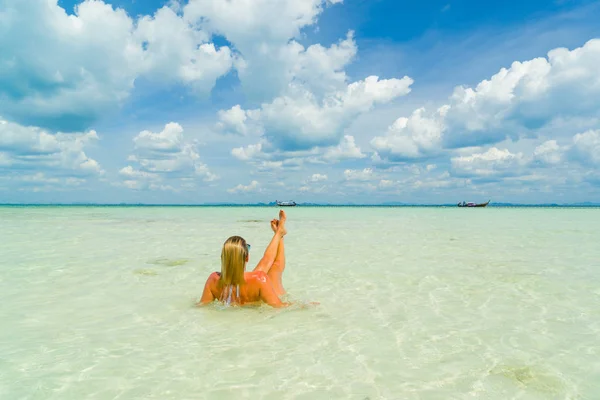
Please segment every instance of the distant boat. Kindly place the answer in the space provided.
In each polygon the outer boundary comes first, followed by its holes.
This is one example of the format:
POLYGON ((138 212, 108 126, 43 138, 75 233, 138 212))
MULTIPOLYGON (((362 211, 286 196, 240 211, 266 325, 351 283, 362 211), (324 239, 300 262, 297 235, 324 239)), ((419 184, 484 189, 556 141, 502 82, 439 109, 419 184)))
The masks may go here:
POLYGON ((278 206, 296 206, 297 204, 293 201, 280 201, 276 200, 277 207, 278 206))
POLYGON ((463 201, 462 203, 458 203, 457 206, 460 207, 485 207, 490 203, 489 199, 488 202, 484 203, 477 203, 469 202, 467 203, 463 201))

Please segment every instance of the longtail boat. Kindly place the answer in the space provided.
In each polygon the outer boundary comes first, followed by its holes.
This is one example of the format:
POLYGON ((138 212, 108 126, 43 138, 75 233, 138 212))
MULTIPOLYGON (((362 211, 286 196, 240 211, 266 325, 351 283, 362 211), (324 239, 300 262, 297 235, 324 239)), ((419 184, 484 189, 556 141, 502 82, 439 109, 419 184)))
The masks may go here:
POLYGON ((483 203, 477 203, 469 202, 467 203, 463 201, 462 203, 458 203, 457 206, 460 207, 486 207, 490 202, 490 200, 487 201, 489 202, 483 203))

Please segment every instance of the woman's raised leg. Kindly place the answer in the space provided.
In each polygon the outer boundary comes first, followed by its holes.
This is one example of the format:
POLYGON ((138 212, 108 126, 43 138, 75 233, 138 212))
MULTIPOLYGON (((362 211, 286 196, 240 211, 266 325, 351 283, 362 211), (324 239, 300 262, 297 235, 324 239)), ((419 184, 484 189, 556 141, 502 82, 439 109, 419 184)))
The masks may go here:
POLYGON ((276 257, 268 273, 270 279, 273 287, 278 296, 280 296, 286 293, 282 283, 282 276, 285 269, 286 260, 285 259, 285 251, 284 238, 282 238, 279 243, 276 257))
POLYGON ((256 266, 253 271, 261 271, 267 274, 269 273, 279 253, 279 244, 287 232, 285 228, 285 223, 286 217, 285 213, 282 209, 279 214, 280 220, 271 220, 271 227, 274 233, 274 235, 265 252, 262 258, 256 266))

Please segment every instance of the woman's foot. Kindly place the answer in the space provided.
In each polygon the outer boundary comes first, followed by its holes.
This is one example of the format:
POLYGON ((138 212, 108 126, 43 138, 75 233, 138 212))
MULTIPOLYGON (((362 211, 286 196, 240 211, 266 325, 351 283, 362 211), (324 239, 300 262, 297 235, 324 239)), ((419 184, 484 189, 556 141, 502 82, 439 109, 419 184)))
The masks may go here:
POLYGON ((284 224, 287 218, 286 214, 284 210, 280 210, 279 215, 279 221, 283 224, 284 224))
POLYGON ((286 229, 285 224, 287 217, 285 211, 281 210, 280 209, 279 216, 279 220, 277 224, 277 232, 278 232, 283 236, 287 234, 287 230, 286 229))

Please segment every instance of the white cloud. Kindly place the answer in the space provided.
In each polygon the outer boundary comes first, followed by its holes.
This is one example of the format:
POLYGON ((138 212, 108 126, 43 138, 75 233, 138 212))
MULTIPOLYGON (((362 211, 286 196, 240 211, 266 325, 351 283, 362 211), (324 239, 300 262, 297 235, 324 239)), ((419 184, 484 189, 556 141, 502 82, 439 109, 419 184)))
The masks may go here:
POLYGON ((597 100, 600 95, 600 75, 597 67, 600 63, 600 39, 595 39, 587 42, 584 46, 570 51, 561 47, 548 52, 548 57, 513 63, 509 69, 503 68, 489 80, 482 81, 475 88, 457 87, 446 105, 428 116, 423 108, 416 110, 411 117, 398 119, 389 129, 386 136, 374 138, 371 144, 378 152, 381 159, 389 161, 400 161, 425 157, 447 149, 498 143, 509 137, 513 139, 536 136, 541 128, 566 120, 596 119, 600 114, 597 100))
POLYGON ((15 121, 47 127, 71 130, 84 129, 105 111, 119 104, 128 97, 138 76, 144 76, 162 82, 180 82, 190 85, 200 92, 207 92, 213 87, 217 78, 227 72, 234 63, 228 47, 216 49, 206 33, 189 24, 167 7, 158 10, 154 16, 143 16, 137 21, 128 16, 125 11, 100 1, 87 0, 75 6, 75 14, 70 15, 53 0, 20 0, 4 2, 0 15, 3 33, 0 37, 0 80, 4 93, 0 98, 0 107, 4 115, 15 121))
POLYGON ((600 187, 600 172, 596 171, 587 171, 582 177, 583 181, 584 181, 594 186, 596 186, 600 187))
POLYGON ((104 172, 97 161, 89 157, 85 152, 86 147, 100 139, 95 131, 83 133, 51 133, 46 130, 36 127, 23 126, 0 119, 0 176, 13 175, 24 181, 42 178, 48 183, 54 183, 71 178, 83 179, 100 175, 104 172))
POLYGON ((399 186, 399 182, 387 179, 383 179, 379 181, 378 186, 380 189, 384 190, 396 188, 399 186))
POLYGON ((344 160, 361 159, 366 157, 355 143, 354 137, 345 135, 341 141, 337 146, 323 147, 314 147, 309 150, 283 151, 277 149, 270 143, 264 140, 258 143, 232 149, 231 154, 236 158, 256 166, 258 170, 277 169, 284 168, 289 169, 297 169, 306 164, 325 164, 336 163, 344 160))
POLYGON ((259 143, 232 149, 231 154, 239 160, 244 161, 253 166, 260 172, 284 169, 289 171, 292 170, 297 170, 307 163, 323 163, 318 157, 320 149, 316 149, 309 151, 287 152, 265 152, 264 149, 272 146, 266 142, 259 142, 259 143))
POLYGON ((555 165, 561 162, 564 150, 558 145, 556 140, 548 140, 535 148, 533 155, 534 160, 543 164, 550 165, 555 165))
POLYGON ((571 150, 572 157, 581 162, 587 165, 600 165, 600 130, 591 130, 586 132, 577 134, 573 138, 573 144, 571 150))
POLYGON ((526 161, 522 153, 513 154, 506 149, 503 150, 493 147, 482 153, 475 153, 469 156, 452 157, 451 161, 453 170, 457 176, 472 176, 485 177, 508 176, 513 175, 525 165, 526 161))
POLYGON ((354 170, 346 169, 344 172, 344 176, 346 180, 351 181, 368 181, 374 178, 373 168, 366 168, 362 170, 354 170))
POLYGON ((32 183, 36 184, 43 183, 48 183, 55 184, 60 182, 60 180, 56 178, 51 177, 47 177, 44 173, 39 172, 32 175, 26 175, 22 177, 21 178, 22 183, 32 183))
POLYGON ((463 180, 452 178, 447 171, 436 177, 429 177, 416 180, 412 182, 412 189, 418 190, 423 189, 437 189, 454 187, 471 184, 469 180, 463 180))
POLYGON ((181 82, 192 85, 199 93, 208 93, 215 84, 217 79, 228 72, 233 64, 233 58, 230 50, 227 46, 217 49, 214 44, 209 42, 210 38, 206 32, 199 30, 176 14, 171 8, 163 7, 156 12, 154 16, 144 16, 138 21, 134 36, 144 47, 142 62, 142 74, 159 82, 181 82))
POLYGON ((119 172, 120 175, 125 177, 128 179, 134 179, 155 180, 160 180, 160 175, 156 173, 152 173, 144 171, 136 170, 132 166, 123 167, 119 172))
MULTIPOLYGON (((333 44, 329 49, 319 44, 312 45, 305 49, 296 42, 290 42, 284 52, 288 66, 286 83, 300 84, 318 96, 337 90, 342 90, 346 87, 347 76, 343 68, 355 57, 357 51, 357 47, 353 37, 353 32, 349 32, 345 40, 340 41, 339 44, 333 44)), ((280 88, 280 91, 285 89, 285 85, 280 88)))
POLYGON ((344 41, 327 49, 319 45, 310 46, 307 50, 294 39, 299 37, 301 29, 316 22, 325 5, 338 3, 342 1, 306 0, 234 0, 225 2, 220 0, 191 0, 184 8, 184 19, 199 25, 203 30, 226 37, 243 56, 236 64, 242 85, 251 96, 263 99, 269 99, 279 94, 289 83, 298 80, 308 85, 308 89, 316 91, 334 86, 345 81, 345 73, 341 70, 352 58, 356 51, 351 35, 344 41))
POLYGON ((323 155, 323 159, 327 161, 333 162, 350 159, 361 159, 367 157, 356 144, 353 136, 348 135, 344 135, 340 144, 334 147, 328 149, 323 155))
POLYGON ((239 184, 235 187, 227 190, 230 193, 245 193, 258 191, 260 186, 259 182, 255 180, 253 180, 250 184, 246 185, 239 184))
POLYGON ((143 152, 152 152, 175 153, 180 152, 183 145, 183 128, 177 123, 170 123, 166 124, 164 130, 157 134, 146 130, 141 132, 133 139, 136 149, 143 152))
POLYGON ((248 118, 246 110, 242 110, 240 105, 237 105, 228 110, 220 110, 218 113, 219 122, 217 124, 217 129, 222 132, 227 133, 232 133, 237 134, 243 136, 247 135, 249 129, 245 122, 248 118))
POLYGON ((316 182, 325 181, 328 179, 327 175, 323 174, 315 173, 317 174, 313 174, 309 179, 310 182, 316 182))
POLYGON ((315 173, 303 181, 301 186, 297 189, 299 192, 306 193, 322 193, 327 191, 329 186, 325 183, 328 181, 328 176, 324 174, 315 173))
POLYGON ((321 13, 326 2, 322 0, 257 0, 253 1, 239 0, 222 1, 218 0, 190 0, 184 8, 184 13, 186 20, 199 23, 207 30, 215 33, 224 35, 239 48, 253 48, 253 43, 258 42, 262 44, 275 44, 286 42, 291 38, 298 37, 302 27, 315 23, 317 16, 321 13))
POLYGON ((538 145, 528 154, 492 147, 482 152, 469 152, 463 151, 464 155, 451 158, 452 176, 471 178, 475 182, 491 182, 502 181, 508 184, 535 184, 539 190, 552 191, 551 184, 579 183, 583 181, 593 182, 594 171, 586 170, 590 167, 594 168, 600 164, 600 130, 590 130, 582 133, 575 134, 569 143, 561 145, 555 140, 546 140, 538 145))
POLYGON ((191 188, 198 179, 202 178, 206 183, 218 178, 205 164, 200 161, 200 157, 196 149, 198 145, 193 141, 186 141, 183 134, 184 130, 180 124, 172 122, 167 124, 161 132, 155 133, 146 130, 141 132, 133 140, 135 145, 134 153, 127 159, 137 164, 137 169, 130 165, 121 169, 119 174, 125 178, 125 186, 138 189, 145 188, 165 190, 171 186, 159 184, 165 180, 178 181, 181 188, 191 188))
POLYGON ((423 157, 438 153, 444 127, 444 118, 449 108, 447 105, 439 109, 430 117, 425 116, 426 110, 422 108, 415 110, 409 118, 402 117, 397 119, 389 128, 385 136, 377 137, 373 138, 370 145, 377 151, 379 156, 391 161, 404 161, 423 157))
POLYGON ((330 188, 326 185, 321 185, 317 186, 315 185, 305 184, 297 189, 299 192, 304 193, 316 193, 314 194, 323 193, 327 193, 329 189, 330 188))
POLYGON ((0 190, 9 190, 13 192, 17 191, 22 192, 52 192, 67 191, 87 183, 87 179, 74 177, 67 177, 60 175, 52 175, 52 172, 48 173, 42 172, 34 172, 23 170, 18 174, 6 175, 0 174, 0 190))
POLYGON ((243 161, 247 161, 252 159, 257 158, 261 155, 262 147, 262 143, 258 143, 253 145, 249 145, 246 147, 241 147, 232 149, 231 154, 236 158, 243 161))
POLYGON ((257 165, 257 169, 260 171, 265 171, 278 170, 283 169, 284 165, 283 161, 262 161, 257 165))
POLYGON ((360 114, 370 111, 374 105, 387 103, 410 92, 410 86, 413 81, 409 78, 380 80, 377 76, 371 76, 363 80, 347 85, 344 90, 332 92, 325 95, 321 101, 311 92, 299 86, 290 86, 286 94, 275 99, 270 103, 263 104, 261 108, 253 111, 253 117, 264 133, 265 139, 276 149, 287 151, 296 150, 306 150, 321 146, 329 146, 337 144, 343 136, 343 130, 360 114))

